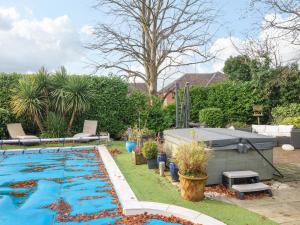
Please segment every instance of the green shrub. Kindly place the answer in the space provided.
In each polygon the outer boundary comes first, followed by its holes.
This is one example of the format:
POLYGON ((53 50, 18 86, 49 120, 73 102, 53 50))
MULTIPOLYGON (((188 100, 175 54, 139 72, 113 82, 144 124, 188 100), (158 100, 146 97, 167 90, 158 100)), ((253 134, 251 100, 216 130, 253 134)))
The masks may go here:
POLYGON ((0 108, 0 139, 4 139, 2 138, 6 137, 6 125, 10 120, 10 114, 8 110, 0 108))
POLYGON ((300 128, 300 116, 296 116, 298 117, 288 117, 284 119, 280 122, 280 124, 285 125, 294 125, 294 128, 300 128))
POLYGON ((179 169, 180 174, 187 176, 192 176, 197 177, 206 176, 206 169, 208 160, 210 156, 210 152, 205 149, 205 147, 204 143, 198 143, 197 141, 193 141, 192 143, 180 145, 177 150, 175 157, 175 161, 179 169))
POLYGON ((199 121, 200 123, 204 123, 210 127, 223 127, 224 125, 224 119, 223 114, 221 109, 217 108, 208 108, 200 110, 199 115, 199 121))
POLYGON ((300 116, 300 103, 293 103, 288 105, 282 106, 278 106, 272 109, 273 124, 274 123, 281 123, 282 120, 287 117, 293 117, 300 116))
POLYGON ((146 141, 143 146, 142 149, 142 153, 144 157, 148 160, 155 159, 157 155, 158 150, 157 149, 157 145, 155 141, 146 141))
POLYGON ((55 138, 64 137, 68 136, 67 129, 67 124, 63 117, 59 115, 52 112, 50 112, 45 122, 45 130, 42 134, 42 137, 47 138, 55 138))

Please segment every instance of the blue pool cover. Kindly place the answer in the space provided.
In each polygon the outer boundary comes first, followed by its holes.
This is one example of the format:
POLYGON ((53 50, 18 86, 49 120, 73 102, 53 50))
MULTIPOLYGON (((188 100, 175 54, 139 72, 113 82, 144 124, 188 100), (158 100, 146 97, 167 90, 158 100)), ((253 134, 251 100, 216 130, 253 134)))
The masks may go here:
MULTIPOLYGON (((99 156, 95 150, 82 150, 80 151, 64 151, 56 153, 45 153, 2 155, 0 157, 0 225, 74 225, 83 224, 90 225, 113 224, 119 224, 123 216, 121 207, 103 164, 99 156)), ((151 225, 173 225, 176 223, 168 223, 158 219, 149 219, 144 223, 151 225)))

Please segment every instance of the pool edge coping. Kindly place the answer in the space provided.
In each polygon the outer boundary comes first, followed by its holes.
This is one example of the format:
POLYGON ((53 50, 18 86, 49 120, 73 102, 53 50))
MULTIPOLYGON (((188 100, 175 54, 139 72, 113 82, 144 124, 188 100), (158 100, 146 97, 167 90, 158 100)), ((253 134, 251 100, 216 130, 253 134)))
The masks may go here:
POLYGON ((226 225, 222 222, 205 214, 192 210, 182 207, 174 205, 155 202, 143 201, 139 201, 127 182, 124 176, 118 167, 116 163, 106 147, 103 145, 99 145, 101 146, 97 146, 98 150, 109 176, 112 183, 119 198, 121 204, 123 208, 123 215, 135 215, 147 213, 150 214, 157 214, 165 216, 173 216, 185 219, 194 223, 200 223, 204 225, 226 225))

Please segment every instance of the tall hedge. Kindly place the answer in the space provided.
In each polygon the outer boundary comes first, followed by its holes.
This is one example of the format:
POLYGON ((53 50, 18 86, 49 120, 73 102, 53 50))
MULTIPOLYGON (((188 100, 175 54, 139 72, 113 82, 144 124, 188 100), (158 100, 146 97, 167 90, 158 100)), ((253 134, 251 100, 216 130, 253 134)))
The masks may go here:
POLYGON ((98 121, 98 131, 107 131, 114 136, 120 136, 130 121, 130 110, 128 107, 128 85, 121 78, 113 76, 108 77, 102 76, 89 76, 91 88, 94 96, 91 102, 91 107, 89 111, 77 122, 78 126, 82 124, 84 119, 90 119, 98 121))
POLYGON ((252 108, 254 104, 262 104, 264 100, 258 93, 254 91, 253 82, 226 81, 206 88, 200 87, 195 87, 190 91, 191 97, 191 119, 195 122, 199 121, 198 120, 199 111, 205 108, 220 108, 224 116, 224 122, 227 123, 237 121, 241 122, 250 123, 254 120, 252 108))
POLYGON ((6 136, 6 125, 10 120, 10 114, 8 110, 1 108, 0 109, 0 139, 5 138, 6 136))
POLYGON ((10 99, 12 95, 12 89, 16 86, 17 82, 22 75, 21 74, 11 73, 0 73, 0 108, 7 109, 9 109, 10 99))
POLYGON ((210 127, 223 127, 224 125, 224 117, 221 109, 217 108, 208 108, 200 110, 199 115, 199 122, 202 124, 204 124, 210 127))

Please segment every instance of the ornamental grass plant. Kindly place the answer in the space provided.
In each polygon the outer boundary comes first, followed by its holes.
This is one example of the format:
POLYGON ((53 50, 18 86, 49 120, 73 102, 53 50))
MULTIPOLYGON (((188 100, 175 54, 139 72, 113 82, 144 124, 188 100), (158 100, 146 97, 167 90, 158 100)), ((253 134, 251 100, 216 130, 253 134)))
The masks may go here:
POLYGON ((179 146, 175 156, 175 161, 179 169, 179 173, 185 176, 196 177, 202 177, 207 175, 206 170, 208 161, 211 156, 211 151, 207 149, 206 150, 206 146, 203 142, 199 142, 195 140, 191 141, 193 142, 187 144, 183 144, 179 146))

